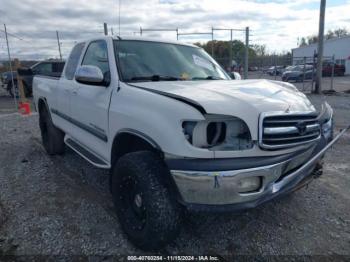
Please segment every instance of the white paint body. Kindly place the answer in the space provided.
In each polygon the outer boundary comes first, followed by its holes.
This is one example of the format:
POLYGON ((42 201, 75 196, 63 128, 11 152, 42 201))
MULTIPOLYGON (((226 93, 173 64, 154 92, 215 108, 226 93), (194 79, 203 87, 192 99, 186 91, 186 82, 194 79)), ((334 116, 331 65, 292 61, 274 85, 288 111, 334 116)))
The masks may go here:
POLYGON ((112 37, 99 38, 107 41, 108 49, 109 63, 111 74, 111 83, 108 87, 79 84, 75 79, 71 80, 66 79, 64 75, 58 80, 35 77, 33 87, 34 100, 37 106, 40 98, 45 98, 51 114, 54 125, 64 131, 67 138, 71 138, 87 149, 103 159, 111 167, 111 152, 114 139, 118 133, 128 130, 133 130, 145 135, 156 143, 166 156, 185 158, 225 158, 280 155, 298 150, 306 146, 301 146, 280 150, 271 151, 263 150, 256 145, 251 149, 238 151, 213 151, 192 146, 185 138, 182 128, 182 121, 187 120, 205 120, 204 116, 196 108, 183 102, 158 94, 141 89, 134 86, 160 91, 190 99, 197 102, 210 114, 229 115, 237 117, 245 121, 250 130, 252 138, 256 142, 258 135, 259 117, 261 113, 279 111, 308 112, 316 110, 308 99, 291 84, 276 81, 262 80, 222 80, 214 81, 210 80, 190 81, 143 82, 133 83, 134 87, 118 80, 118 73, 116 65, 112 37), (103 141, 90 133, 59 116, 51 112, 55 109, 87 126, 94 126, 105 133, 108 141, 103 141))

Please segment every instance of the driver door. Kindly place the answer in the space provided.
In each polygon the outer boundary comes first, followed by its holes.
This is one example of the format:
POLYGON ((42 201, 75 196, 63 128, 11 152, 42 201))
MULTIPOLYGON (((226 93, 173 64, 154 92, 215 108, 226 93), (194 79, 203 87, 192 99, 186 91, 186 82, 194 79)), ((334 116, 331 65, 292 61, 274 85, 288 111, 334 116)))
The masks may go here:
MULTIPOLYGON (((111 86, 106 86, 86 84, 80 83, 74 80, 76 84, 71 96, 71 113, 72 117, 77 123, 73 136, 77 138, 77 141, 88 147, 89 149, 105 159, 108 159, 105 148, 108 141, 108 118, 109 102, 112 90, 111 86)), ((108 58, 108 53, 107 42, 104 40, 98 40, 89 43, 81 63, 81 65, 91 65, 100 68, 104 76, 106 82, 110 84, 110 66, 108 58)))

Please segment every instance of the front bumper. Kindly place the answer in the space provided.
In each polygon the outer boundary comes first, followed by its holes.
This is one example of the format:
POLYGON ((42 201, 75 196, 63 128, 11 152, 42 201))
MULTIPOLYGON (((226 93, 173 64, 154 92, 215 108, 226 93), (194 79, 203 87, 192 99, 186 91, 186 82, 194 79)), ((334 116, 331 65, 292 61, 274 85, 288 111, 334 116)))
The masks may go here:
POLYGON ((190 209, 201 210, 236 210, 253 208, 263 203, 276 197, 294 190, 311 177, 325 153, 340 137, 348 129, 343 129, 333 140, 328 143, 323 139, 316 145, 312 146, 302 153, 284 161, 273 164, 252 168, 223 171, 195 171, 171 170, 171 174, 176 184, 181 197, 181 202, 190 209), (261 185, 255 192, 239 193, 237 189, 241 179, 248 177, 260 177, 261 185))

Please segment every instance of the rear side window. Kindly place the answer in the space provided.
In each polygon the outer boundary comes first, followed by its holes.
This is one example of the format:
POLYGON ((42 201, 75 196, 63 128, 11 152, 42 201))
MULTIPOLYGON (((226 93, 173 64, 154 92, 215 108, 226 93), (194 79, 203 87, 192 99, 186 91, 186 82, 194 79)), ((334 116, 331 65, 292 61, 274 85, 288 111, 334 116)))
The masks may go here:
POLYGON ((65 77, 70 80, 72 80, 74 77, 75 72, 81 55, 82 51, 84 47, 85 43, 78 43, 73 49, 68 59, 65 71, 65 77))

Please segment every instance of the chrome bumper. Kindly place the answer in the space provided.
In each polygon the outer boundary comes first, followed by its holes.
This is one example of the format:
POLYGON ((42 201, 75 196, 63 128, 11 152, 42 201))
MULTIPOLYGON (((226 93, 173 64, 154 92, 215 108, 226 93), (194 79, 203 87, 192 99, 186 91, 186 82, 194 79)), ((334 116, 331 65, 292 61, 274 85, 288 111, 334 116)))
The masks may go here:
POLYGON ((313 172, 317 164, 328 149, 345 133, 347 129, 343 129, 336 137, 320 150, 315 153, 316 145, 310 148, 303 153, 293 158, 283 162, 261 167, 228 171, 207 172, 201 171, 193 171, 171 170, 171 173, 180 193, 183 202, 187 205, 232 205, 236 206, 243 205, 241 209, 254 207, 283 193, 292 190, 296 187, 313 172), (261 186, 257 191, 246 193, 238 193, 237 189, 241 179, 248 177, 261 177, 261 186))

